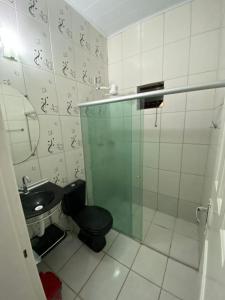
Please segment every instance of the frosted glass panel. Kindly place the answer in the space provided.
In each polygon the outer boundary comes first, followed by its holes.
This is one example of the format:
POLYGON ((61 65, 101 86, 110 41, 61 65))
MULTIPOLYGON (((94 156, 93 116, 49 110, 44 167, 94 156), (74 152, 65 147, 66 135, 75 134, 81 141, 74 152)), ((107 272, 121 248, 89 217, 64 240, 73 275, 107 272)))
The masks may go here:
POLYGON ((87 184, 87 191, 88 204, 100 206, 109 210, 113 216, 113 227, 117 230, 140 240, 142 239, 142 140, 142 111, 137 109, 137 100, 110 104, 90 106, 81 108, 81 114, 82 134, 84 149, 85 168, 87 184))

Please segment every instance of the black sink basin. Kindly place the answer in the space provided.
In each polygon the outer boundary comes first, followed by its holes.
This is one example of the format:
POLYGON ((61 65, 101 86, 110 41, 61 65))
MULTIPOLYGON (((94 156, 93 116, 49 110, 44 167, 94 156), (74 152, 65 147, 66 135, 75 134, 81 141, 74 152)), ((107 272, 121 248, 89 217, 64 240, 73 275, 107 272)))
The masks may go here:
POLYGON ((36 188, 35 188, 27 194, 21 194, 20 196, 25 216, 26 220, 27 219, 38 216, 50 210, 56 206, 62 199, 63 195, 63 189, 60 187, 52 183, 48 182, 36 188))

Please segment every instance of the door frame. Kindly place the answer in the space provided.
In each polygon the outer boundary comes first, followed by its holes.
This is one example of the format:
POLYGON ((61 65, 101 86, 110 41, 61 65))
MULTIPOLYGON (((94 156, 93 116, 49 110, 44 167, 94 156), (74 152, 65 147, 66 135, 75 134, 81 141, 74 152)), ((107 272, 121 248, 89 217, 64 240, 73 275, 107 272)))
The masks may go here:
POLYGON ((4 127, 2 115, 0 109, 0 237, 1 235, 0 244, 0 262, 0 286, 1 296, 6 300, 10 299, 25 300, 23 299, 42 300, 46 299, 39 276, 33 254, 27 227, 19 194, 15 175, 7 136, 4 127), (16 286, 20 283, 19 288, 16 286))

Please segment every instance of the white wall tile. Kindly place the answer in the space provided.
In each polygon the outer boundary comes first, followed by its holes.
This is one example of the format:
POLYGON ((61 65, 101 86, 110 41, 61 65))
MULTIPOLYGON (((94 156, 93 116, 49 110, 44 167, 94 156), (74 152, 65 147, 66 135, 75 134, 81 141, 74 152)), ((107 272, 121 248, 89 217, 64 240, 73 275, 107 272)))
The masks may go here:
POLYGON ((143 188, 146 190, 154 192, 157 192, 158 186, 158 169, 156 169, 144 167, 143 170, 143 188))
POLYGON ((204 178, 203 176, 199 176, 190 174, 181 174, 180 191, 180 198, 187 201, 193 201, 191 202, 201 203, 202 197, 203 188, 204 178))
POLYGON ((169 43, 181 39, 188 37, 190 35, 191 21, 191 4, 189 3, 173 9, 172 9, 165 13, 165 43, 169 43))
POLYGON ((225 48, 225 28, 224 28, 222 29, 221 30, 221 47, 220 52, 219 67, 221 69, 225 69, 225 60, 224 56, 225 48))
MULTIPOLYGON (((210 90, 199 91, 191 92, 187 93, 187 105, 186 109, 189 110, 195 110, 212 109, 214 100, 215 91, 214 89, 210 89, 210 90)), ((194 85, 210 83, 211 82, 216 81, 216 72, 205 72, 207 73, 203 73, 192 75, 189 78, 189 86, 194 85)))
POLYGON ((157 193, 155 192, 153 192, 143 189, 143 206, 156 210, 154 209, 157 209, 157 193))
POLYGON ((179 188, 180 174, 173 172, 159 170, 159 193, 170 196, 174 197, 178 197, 179 188))
POLYGON ((158 210, 165 213, 173 216, 177 216, 178 202, 178 198, 173 197, 166 195, 160 194, 159 192, 158 197, 158 210))
POLYGON ((195 203, 193 202, 180 200, 179 202, 178 213, 179 218, 181 218, 190 222, 196 223, 196 209, 199 205, 199 203, 195 203))
POLYGON ((187 173, 189 173, 199 175, 203 175, 205 171, 206 163, 207 158, 208 146, 204 145, 200 145, 184 144, 183 147, 182 169, 182 172, 187 173))
POLYGON ((109 65, 108 67, 109 73, 109 84, 115 83, 118 87, 118 89, 120 92, 123 88, 122 81, 122 61, 120 61, 109 65))
POLYGON ((159 168, 164 170, 173 171, 179 172, 181 167, 181 160, 182 148, 182 144, 174 144, 164 143, 160 143, 160 151, 159 168))
POLYGON ((140 56, 138 55, 134 55, 136 56, 130 57, 128 58, 123 61, 123 85, 122 83, 123 88, 128 88, 132 87, 137 86, 140 84, 140 56))
POLYGON ((182 112, 178 112, 176 113, 162 113, 161 118, 161 129, 160 142, 177 143, 182 143, 183 139, 184 121, 185 114, 182 112))
POLYGON ((203 144, 209 144, 210 142, 211 127, 212 117, 212 112, 211 110, 209 111, 190 111, 186 113, 185 127, 184 134, 184 143, 203 144))
MULTIPOLYGON (((122 59, 122 35, 120 32, 120 34, 113 36, 108 39, 108 60, 109 64, 116 62, 122 59)), ((110 75, 110 72, 109 73, 110 75)))
POLYGON ((164 68, 163 75, 164 79, 169 79, 173 78, 187 75, 188 71, 189 55, 189 45, 190 41, 189 39, 185 39, 165 46, 164 57, 164 68))
POLYGON ((159 143, 155 143, 147 142, 149 143, 144 143, 143 152, 144 150, 143 159, 143 165, 147 167, 156 168, 158 168, 159 160, 159 143))
POLYGON ((163 52, 163 48, 161 47, 150 51, 142 53, 141 56, 141 82, 142 84, 146 84, 154 82, 162 81, 162 70, 163 52))
POLYGON ((123 58, 127 58, 127 57, 136 55, 140 50, 140 24, 136 24, 129 27, 129 28, 122 32, 122 44, 123 58))
MULTIPOLYGON (((164 97, 164 101, 163 105, 162 112, 178 112, 185 111, 186 101, 186 93, 179 93, 181 94, 165 95, 164 97)), ((182 77, 178 78, 164 81, 164 85, 165 89, 175 88, 178 87, 182 87, 187 86, 187 77, 182 77)))
POLYGON ((192 4, 192 34, 196 34, 202 32, 212 30, 217 28, 220 26, 221 14, 221 1, 215 0, 217 1, 211 0, 194 0, 192 4))
POLYGON ((157 117, 157 121, 156 120, 156 115, 154 114, 150 114, 152 115, 144 115, 144 129, 145 127, 144 134, 144 141, 147 142, 159 142, 160 126, 160 116, 157 117), (157 122, 157 126, 154 125, 156 125, 156 121, 157 122))
POLYGON ((163 43, 163 19, 164 17, 162 13, 161 15, 151 18, 141 23, 141 47, 142 51, 146 51, 155 48, 160 47, 163 43))
POLYGON ((218 58, 219 44, 219 30, 209 32, 198 35, 191 38, 190 63, 190 73, 197 73, 215 70, 217 67, 218 58))

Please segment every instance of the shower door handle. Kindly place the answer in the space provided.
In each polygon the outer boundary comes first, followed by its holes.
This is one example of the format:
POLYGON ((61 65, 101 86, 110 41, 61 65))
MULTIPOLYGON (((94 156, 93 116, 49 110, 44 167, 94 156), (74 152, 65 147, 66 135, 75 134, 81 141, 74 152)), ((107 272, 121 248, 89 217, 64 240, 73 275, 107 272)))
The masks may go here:
POLYGON ((206 224, 207 224, 209 213, 209 211, 211 207, 211 203, 210 203, 206 206, 208 207, 201 206, 197 207, 196 210, 196 220, 198 224, 200 224, 199 213, 202 212, 206 212, 206 224))

